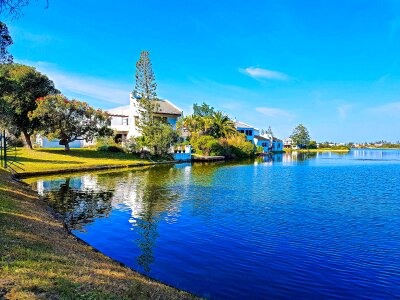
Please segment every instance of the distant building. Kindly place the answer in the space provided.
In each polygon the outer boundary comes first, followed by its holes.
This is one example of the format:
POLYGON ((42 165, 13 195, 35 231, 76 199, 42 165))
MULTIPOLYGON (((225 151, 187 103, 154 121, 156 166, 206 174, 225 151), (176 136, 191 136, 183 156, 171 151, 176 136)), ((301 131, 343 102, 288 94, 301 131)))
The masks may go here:
POLYGON ((250 141, 254 142, 254 137, 255 135, 259 135, 259 129, 256 128, 252 126, 242 122, 237 121, 236 120, 235 125, 236 130, 246 135, 248 141, 250 141))
MULTIPOLYGON (((138 99, 134 97, 132 93, 130 95, 130 104, 126 106, 117 107, 112 109, 107 110, 107 112, 111 117, 111 129, 113 129, 115 133, 115 138, 117 142, 121 142, 132 137, 137 137, 141 135, 138 126, 139 118, 140 116, 138 111, 139 107, 138 99)), ((176 128, 177 119, 182 115, 182 110, 167 100, 153 100, 153 103, 156 104, 156 109, 157 109, 154 113, 156 117, 165 119, 175 130, 176 128)))
MULTIPOLYGON (((43 136, 39 134, 37 134, 35 140, 35 144, 42 148, 65 148, 65 146, 59 144, 59 140, 58 139, 52 140, 50 140, 43 136)), ((81 148, 85 146, 90 143, 87 143, 83 140, 77 140, 70 143, 69 142, 69 147, 72 148, 81 148)))
POLYGON ((271 147, 271 143, 269 139, 265 137, 259 135, 255 135, 257 136, 254 136, 254 144, 263 148, 263 152, 266 153, 272 151, 271 147))
POLYGON ((263 152, 267 153, 268 152, 276 152, 283 151, 283 141, 269 134, 264 134, 260 135, 258 129, 248 124, 242 122, 236 121, 235 124, 235 128, 240 132, 246 134, 247 140, 252 142, 256 146, 260 146, 263 148, 263 152))
POLYGON ((291 138, 289 138, 291 137, 287 138, 283 140, 283 144, 284 148, 290 149, 291 147, 292 149, 293 143, 293 142, 291 138))

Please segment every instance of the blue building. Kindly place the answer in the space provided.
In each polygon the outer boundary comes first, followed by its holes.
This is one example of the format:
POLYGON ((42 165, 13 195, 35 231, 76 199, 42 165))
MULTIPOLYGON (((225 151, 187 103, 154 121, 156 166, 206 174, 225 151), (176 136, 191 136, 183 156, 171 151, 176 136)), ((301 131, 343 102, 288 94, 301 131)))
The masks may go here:
POLYGON ((255 128, 255 127, 248 124, 242 122, 236 121, 235 124, 237 131, 246 135, 247 140, 252 142, 256 146, 261 146, 264 153, 271 152, 279 152, 283 151, 283 141, 269 134, 265 134, 261 135, 259 133, 259 129, 255 128))

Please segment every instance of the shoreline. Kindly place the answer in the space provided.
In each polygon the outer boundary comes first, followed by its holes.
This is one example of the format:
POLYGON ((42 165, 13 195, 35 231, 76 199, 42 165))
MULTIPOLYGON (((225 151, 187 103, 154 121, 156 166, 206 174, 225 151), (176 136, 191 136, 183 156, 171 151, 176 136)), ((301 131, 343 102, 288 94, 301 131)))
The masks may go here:
POLYGON ((0 226, 2 230, 0 253, 2 257, 0 264, 0 296, 11 299, 42 297, 46 298, 50 297, 67 298, 77 293, 81 296, 110 299, 196 299, 196 296, 140 274, 124 264, 105 255, 95 248, 76 236, 66 228, 64 224, 57 216, 52 208, 32 190, 28 184, 14 179, 10 173, 0 170, 0 226))
POLYGON ((163 164, 177 164, 186 162, 184 161, 173 161, 157 162, 153 162, 149 161, 148 163, 138 163, 122 165, 102 165, 86 167, 75 168, 71 168, 58 170, 53 170, 33 172, 10 172, 14 178, 19 179, 41 176, 51 175, 79 173, 84 172, 105 170, 122 169, 138 167, 142 167, 158 165, 163 164))
POLYGON ((295 150, 289 149, 285 149, 284 152, 287 153, 297 152, 302 153, 310 153, 327 152, 343 153, 347 153, 351 151, 351 149, 299 149, 295 150))

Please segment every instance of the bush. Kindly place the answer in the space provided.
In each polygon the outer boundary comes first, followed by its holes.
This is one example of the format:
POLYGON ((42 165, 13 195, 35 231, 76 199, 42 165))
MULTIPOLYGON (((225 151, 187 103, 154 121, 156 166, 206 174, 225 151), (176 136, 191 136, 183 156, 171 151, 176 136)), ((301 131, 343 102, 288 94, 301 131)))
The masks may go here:
POLYGON ((141 138, 142 140, 145 138, 141 137, 137 138, 132 137, 128 139, 125 144, 126 151, 129 153, 139 153, 143 148, 141 138))
POLYGON ((192 140, 192 145, 196 152, 198 152, 204 155, 208 156, 213 152, 218 152, 218 142, 214 137, 206 135, 203 135, 196 139, 192 140))
POLYGON ((257 146, 256 149, 256 153, 258 153, 259 154, 264 152, 264 148, 261 146, 257 146))
POLYGON ((97 148, 98 151, 111 152, 115 153, 120 152, 124 152, 124 151, 121 147, 115 146, 110 145, 112 146, 110 146, 104 145, 97 148))
POLYGON ((247 140, 245 134, 236 134, 238 135, 231 136, 227 138, 220 138, 219 143, 220 147, 223 149, 224 153, 223 155, 229 158, 245 158, 254 156, 255 152, 255 147, 253 143, 247 140))
POLYGON ((309 142, 308 145, 308 149, 317 149, 317 142, 313 140, 309 142))
POLYGON ((103 146, 116 146, 117 144, 115 142, 113 137, 100 137, 96 139, 96 146, 99 148, 103 146))
POLYGON ((331 147, 333 150, 350 150, 350 147, 346 146, 335 146, 331 147))

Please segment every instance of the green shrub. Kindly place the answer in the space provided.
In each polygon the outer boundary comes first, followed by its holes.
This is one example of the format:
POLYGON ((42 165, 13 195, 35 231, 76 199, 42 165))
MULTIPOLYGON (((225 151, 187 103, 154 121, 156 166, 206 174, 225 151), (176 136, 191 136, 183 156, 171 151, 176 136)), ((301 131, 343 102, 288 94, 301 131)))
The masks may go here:
POLYGON ((124 150, 120 147, 111 145, 111 146, 104 145, 97 148, 98 151, 111 152, 115 153, 120 152, 124 152, 124 150))
POLYGON ((351 149, 347 146, 335 146, 331 147, 333 150, 349 150, 351 149))
POLYGON ((115 142, 114 137, 100 137, 96 139, 96 145, 98 148, 102 146, 116 146, 117 144, 115 142))
POLYGON ((218 142, 214 137, 206 135, 203 135, 196 139, 192 140, 192 147, 195 149, 196 153, 200 153, 204 155, 209 156, 213 151, 215 152, 218 148, 218 142))
POLYGON ((223 155, 229 158, 245 158, 254 156, 255 152, 255 147, 253 143, 247 140, 245 134, 236 134, 238 135, 231 136, 227 138, 222 138, 218 141, 220 145, 224 151, 223 155))
POLYGON ((261 146, 256 146, 256 153, 259 153, 257 154, 262 153, 264 152, 264 148, 261 146))
POLYGON ((308 149, 317 149, 317 142, 313 140, 311 140, 308 144, 308 149))

